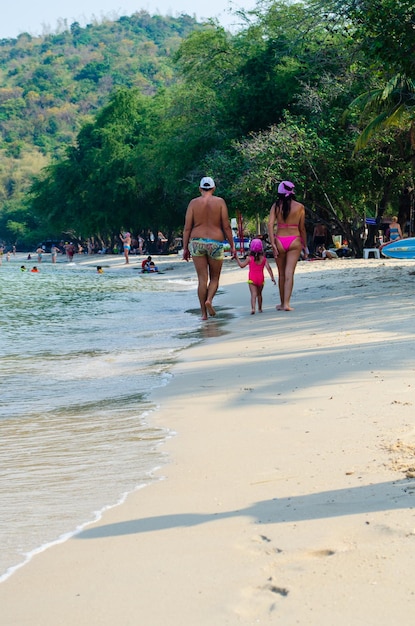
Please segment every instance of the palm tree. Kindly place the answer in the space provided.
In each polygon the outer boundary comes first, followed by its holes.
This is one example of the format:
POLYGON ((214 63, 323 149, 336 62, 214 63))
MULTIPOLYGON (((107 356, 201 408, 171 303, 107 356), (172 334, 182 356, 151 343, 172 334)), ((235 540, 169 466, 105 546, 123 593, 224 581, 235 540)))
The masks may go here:
POLYGON ((409 124, 409 136, 411 147, 415 151, 415 81, 405 75, 398 73, 391 78, 383 88, 373 89, 357 97, 351 104, 349 108, 354 106, 360 108, 363 116, 372 116, 372 118, 361 133, 356 142, 354 152, 364 148, 375 134, 383 129, 395 126, 404 127, 409 124))

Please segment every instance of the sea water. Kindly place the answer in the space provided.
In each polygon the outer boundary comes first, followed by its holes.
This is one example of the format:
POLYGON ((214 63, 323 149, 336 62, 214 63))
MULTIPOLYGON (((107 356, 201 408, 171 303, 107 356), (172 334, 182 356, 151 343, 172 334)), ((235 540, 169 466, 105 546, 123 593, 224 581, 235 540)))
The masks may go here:
POLYGON ((143 275, 132 268, 117 270, 106 269, 99 275, 94 268, 62 263, 55 265, 43 263, 39 274, 20 271, 20 262, 3 263, 0 272, 0 434, 1 456, 0 485, 0 581, 6 578, 39 551, 72 535, 86 524, 100 517, 105 509, 122 502, 129 493, 155 480, 153 472, 165 462, 160 443, 173 434, 151 424, 151 414, 156 408, 148 398, 151 390, 168 382, 170 368, 180 350, 198 340, 199 316, 190 310, 197 303, 195 275, 180 274, 180 266, 173 272, 153 276, 143 275))

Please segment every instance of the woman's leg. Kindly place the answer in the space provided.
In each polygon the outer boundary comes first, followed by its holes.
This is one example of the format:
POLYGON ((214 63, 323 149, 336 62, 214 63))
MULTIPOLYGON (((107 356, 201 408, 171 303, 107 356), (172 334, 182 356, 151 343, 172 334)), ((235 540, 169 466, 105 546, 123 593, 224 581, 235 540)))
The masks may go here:
POLYGON ((301 250, 301 243, 299 246, 295 245, 288 250, 285 255, 285 262, 284 281, 282 305, 282 310, 287 311, 292 311, 293 309, 290 305, 290 301, 292 294, 294 282, 294 274, 301 250))
POLYGON ((278 271, 278 283, 280 298, 280 304, 275 307, 279 310, 283 310, 284 302, 285 277, 286 253, 279 251, 278 257, 276 259, 276 263, 278 271))

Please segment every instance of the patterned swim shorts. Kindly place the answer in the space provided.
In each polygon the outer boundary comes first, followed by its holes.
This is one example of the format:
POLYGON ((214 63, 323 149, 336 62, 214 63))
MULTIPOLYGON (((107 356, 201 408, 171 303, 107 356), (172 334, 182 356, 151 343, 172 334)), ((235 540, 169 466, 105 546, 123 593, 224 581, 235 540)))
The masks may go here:
POLYGON ((192 238, 189 243, 189 250, 192 256, 197 257, 208 256, 213 259, 218 260, 224 260, 224 247, 223 242, 218 241, 210 239, 200 238, 192 238))

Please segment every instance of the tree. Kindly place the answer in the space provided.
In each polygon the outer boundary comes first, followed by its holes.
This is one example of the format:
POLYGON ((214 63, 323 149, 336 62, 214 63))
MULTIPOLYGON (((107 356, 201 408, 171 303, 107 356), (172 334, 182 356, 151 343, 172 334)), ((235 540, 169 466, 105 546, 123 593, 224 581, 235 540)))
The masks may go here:
POLYGON ((147 142, 148 116, 148 99, 133 91, 120 90, 113 95, 110 102, 98 115, 95 122, 86 124, 79 133, 76 146, 67 150, 66 158, 46 170, 45 176, 34 185, 32 189, 34 207, 59 231, 69 224, 78 235, 82 233, 99 233, 103 236, 109 236, 123 227, 133 230, 139 226, 140 202, 142 198, 135 162, 135 149, 147 142))
POLYGON ((359 47, 367 58, 377 67, 380 62, 383 66, 386 74, 392 75, 397 74, 413 76, 415 68, 414 41, 414 5, 413 0, 311 0, 310 5, 326 20, 330 20, 334 28, 347 30, 352 33, 359 47))
POLYGON ((366 124, 357 141, 355 149, 360 150, 379 131, 392 126, 408 127, 411 145, 415 149, 415 65, 415 57, 414 30, 415 16, 413 0, 341 0, 318 0, 312 4, 332 12, 330 19, 338 24, 342 22, 346 28, 352 31, 357 42, 356 44, 369 60, 377 83, 353 100, 351 106, 360 107, 366 124))

